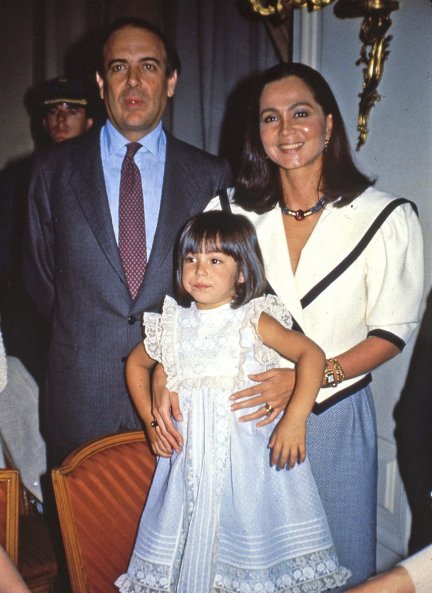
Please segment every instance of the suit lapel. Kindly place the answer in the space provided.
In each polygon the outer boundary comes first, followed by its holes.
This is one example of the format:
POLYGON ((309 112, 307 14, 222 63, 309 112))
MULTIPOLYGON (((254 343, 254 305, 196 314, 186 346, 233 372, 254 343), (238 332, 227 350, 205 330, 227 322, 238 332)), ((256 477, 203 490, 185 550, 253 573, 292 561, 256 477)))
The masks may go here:
POLYGON ((75 154, 72 164, 72 171, 70 179, 70 185, 97 240, 102 250, 114 269, 125 283, 125 278, 115 237, 109 207, 104 178, 100 151, 99 132, 90 132, 82 137, 83 143, 75 154))

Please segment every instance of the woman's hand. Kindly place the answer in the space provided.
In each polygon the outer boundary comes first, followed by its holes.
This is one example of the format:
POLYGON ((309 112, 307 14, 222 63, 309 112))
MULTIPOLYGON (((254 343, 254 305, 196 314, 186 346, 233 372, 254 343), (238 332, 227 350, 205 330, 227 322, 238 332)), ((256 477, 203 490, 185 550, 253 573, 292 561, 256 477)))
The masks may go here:
POLYGON ((153 399, 152 412, 157 424, 154 428, 150 429, 155 432, 159 448, 166 454, 162 456, 170 456, 174 449, 177 453, 181 450, 183 443, 183 439, 181 434, 175 427, 172 418, 179 422, 183 420, 179 405, 178 394, 168 391, 166 387, 166 376, 162 365, 158 364, 153 373, 152 395, 153 399))
POLYGON ((295 386, 295 369, 279 368, 252 375, 249 375, 250 380, 257 381, 257 384, 238 392, 234 393, 231 398, 234 402, 231 407, 232 411, 245 409, 256 406, 261 404, 261 408, 254 412, 240 417, 239 422, 246 422, 262 418, 257 427, 263 426, 271 422, 284 410, 289 402, 295 386), (270 414, 266 411, 271 410, 270 414))

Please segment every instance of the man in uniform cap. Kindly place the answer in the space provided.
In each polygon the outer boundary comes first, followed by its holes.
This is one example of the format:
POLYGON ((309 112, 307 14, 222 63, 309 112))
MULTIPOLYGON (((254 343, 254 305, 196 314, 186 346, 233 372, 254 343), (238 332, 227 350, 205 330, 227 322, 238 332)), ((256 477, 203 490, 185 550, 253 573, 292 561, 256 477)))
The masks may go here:
MULTIPOLYGON (((22 285, 21 256, 23 231, 30 173, 30 158, 26 157, 8 165, 0 174, 0 227, 2 231, 0 238, 0 314, 3 336, 8 355, 18 357, 36 381, 41 387, 45 374, 45 359, 47 347, 47 326, 43 319, 37 314, 22 285)), ((86 132, 93 126, 88 93, 81 82, 61 76, 47 81, 34 88, 30 94, 28 104, 36 131, 35 142, 40 147, 44 144, 56 144, 68 139, 79 136, 86 132)))
POLYGON ((81 82, 74 80, 70 80, 64 77, 58 77, 46 82, 42 87, 41 92, 39 105, 43 112, 42 121, 43 125, 51 141, 55 143, 79 136, 90 129, 93 124, 93 119, 90 115, 89 110, 89 103, 87 94, 81 82))

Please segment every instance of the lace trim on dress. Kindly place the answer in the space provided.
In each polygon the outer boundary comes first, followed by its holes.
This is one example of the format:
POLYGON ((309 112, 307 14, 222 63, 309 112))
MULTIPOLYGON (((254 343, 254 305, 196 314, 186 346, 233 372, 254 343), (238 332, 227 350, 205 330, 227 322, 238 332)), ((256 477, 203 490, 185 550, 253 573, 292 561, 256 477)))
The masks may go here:
POLYGON ((314 552, 288 560, 271 567, 260 569, 250 569, 237 567, 230 565, 221 565, 215 580, 214 593, 252 593, 256 591, 264 591, 268 593, 318 593, 341 586, 346 583, 351 574, 346 568, 340 567, 338 561, 334 547, 329 549, 314 552))
POLYGON ((143 318, 146 336, 144 340, 145 348, 150 357, 162 363, 167 377, 167 389, 171 391, 178 391, 178 374, 177 370, 178 366, 176 352, 173 346, 176 342, 176 337, 175 333, 176 327, 175 319, 178 311, 178 306, 176 302, 173 298, 166 296, 163 305, 162 314, 152 313, 144 313, 143 318))
MULTIPOLYGON (((258 590, 267 593, 320 593, 344 585, 351 575, 350 571, 338 565, 336 553, 333 547, 329 549, 311 553, 278 564, 272 567, 260 569, 247 569, 219 563, 212 593, 253 593, 258 590)), ((120 589, 120 593, 166 593, 170 591, 170 585, 169 568, 165 565, 157 564, 134 556, 132 565, 129 569, 129 575, 125 574, 118 578, 115 584, 120 589)))
POLYGON ((143 323, 145 335, 144 342, 145 349, 148 355, 153 359, 161 362, 160 338, 162 330, 160 322, 160 314, 148 312, 143 314, 143 323))
POLYGON ((267 295, 250 301, 250 306, 247 311, 240 331, 242 344, 249 343, 245 335, 249 331, 251 325, 255 330, 257 338, 254 350, 255 357, 261 364, 268 365, 274 365, 278 363, 280 357, 274 350, 264 345, 258 331, 258 325, 261 314, 264 312, 271 316, 281 323, 286 329, 291 329, 292 325, 292 318, 288 310, 278 297, 274 295, 267 295))
POLYGON ((127 574, 123 574, 115 581, 115 585, 119 588, 120 593, 168 593, 171 591, 170 584, 170 571, 168 566, 155 563, 145 560, 134 555, 127 574))

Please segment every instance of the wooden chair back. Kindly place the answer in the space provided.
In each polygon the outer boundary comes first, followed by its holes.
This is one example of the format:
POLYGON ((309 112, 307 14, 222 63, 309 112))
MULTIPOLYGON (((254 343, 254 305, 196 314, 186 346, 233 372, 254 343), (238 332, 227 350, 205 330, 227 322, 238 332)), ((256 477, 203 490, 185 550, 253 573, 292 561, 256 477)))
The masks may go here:
POLYGON ((0 542, 15 565, 32 593, 53 593, 57 574, 57 565, 51 538, 43 516, 26 512, 25 506, 22 501, 22 486, 18 469, 0 469, 0 542))
POLYGON ((18 565, 18 546, 19 512, 19 490, 20 484, 18 471, 14 469, 0 469, 0 542, 8 555, 14 564, 18 565))
POLYGON ((126 571, 132 550, 139 522, 155 468, 155 457, 151 454, 142 431, 131 431, 102 438, 81 447, 67 457, 61 466, 51 472, 71 584, 73 593, 119 593, 113 583, 118 576, 126 571))

